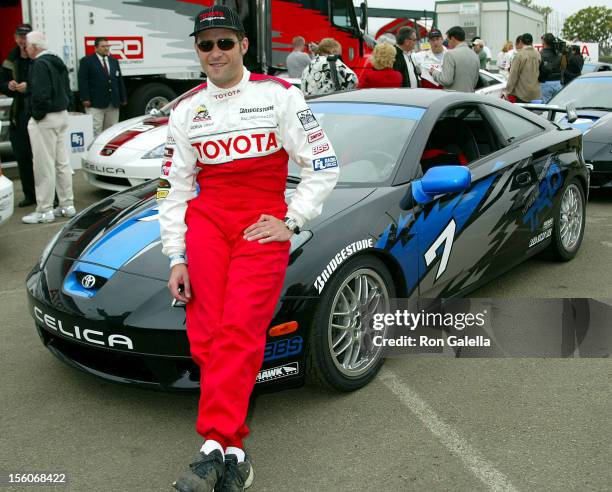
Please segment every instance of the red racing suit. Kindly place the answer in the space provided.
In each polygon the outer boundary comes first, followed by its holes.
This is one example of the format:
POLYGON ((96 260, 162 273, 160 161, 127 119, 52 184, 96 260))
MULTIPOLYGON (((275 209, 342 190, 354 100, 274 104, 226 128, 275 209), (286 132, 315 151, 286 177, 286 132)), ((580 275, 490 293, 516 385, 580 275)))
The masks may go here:
POLYGON ((267 330, 280 295, 288 260, 290 241, 261 243, 243 239, 243 230, 258 220, 261 214, 270 214, 282 220, 286 216, 295 219, 300 227, 321 213, 323 202, 337 182, 339 167, 332 146, 298 89, 281 79, 253 74, 245 69, 241 83, 229 89, 218 88, 209 81, 184 95, 175 105, 170 116, 167 142, 158 191, 159 215, 163 252, 171 258, 171 265, 185 261, 179 255, 186 253, 192 296, 186 308, 187 331, 192 358, 201 368, 201 393, 196 430, 206 439, 213 439, 225 446, 242 447, 242 439, 249 433, 245 422, 250 396, 263 360, 267 330), (288 207, 284 198, 289 156, 301 167, 301 179, 288 207))

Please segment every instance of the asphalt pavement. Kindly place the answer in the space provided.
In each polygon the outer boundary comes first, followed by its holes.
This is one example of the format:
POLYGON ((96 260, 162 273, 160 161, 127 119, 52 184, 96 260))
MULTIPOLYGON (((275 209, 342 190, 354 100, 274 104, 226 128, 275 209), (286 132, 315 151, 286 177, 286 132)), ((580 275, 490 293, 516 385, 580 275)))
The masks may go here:
MULTIPOLYGON (((612 366, 609 359, 475 359, 401 358, 387 360, 378 378, 362 390, 348 394, 337 394, 310 387, 256 396, 249 420, 252 433, 247 445, 253 457, 255 481, 252 491, 493 490, 611 490, 612 366)), ((0 490, 167 491, 179 471, 191 460, 201 442, 194 429, 198 395, 147 391, 108 383, 65 366, 42 347, 26 305, 24 278, 62 222, 42 225, 24 225, 19 219, 32 209, 17 209, 11 221, 0 229, 0 289, 2 438, 0 473, 42 472, 67 474, 67 485, 25 487, 0 485, 0 490)), ((597 193, 588 204, 586 235, 579 255, 569 263, 554 263, 537 257, 475 292, 472 297, 592 297, 612 299, 612 196, 597 193)), ((79 210, 109 194, 88 185, 79 171, 75 176, 76 205, 79 210)))

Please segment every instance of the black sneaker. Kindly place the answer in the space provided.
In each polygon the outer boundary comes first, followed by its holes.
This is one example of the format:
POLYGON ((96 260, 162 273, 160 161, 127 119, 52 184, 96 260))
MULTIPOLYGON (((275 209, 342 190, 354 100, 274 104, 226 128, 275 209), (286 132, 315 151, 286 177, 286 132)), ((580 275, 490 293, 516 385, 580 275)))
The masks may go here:
POLYGON ((224 472, 224 458, 222 453, 218 450, 214 450, 208 454, 200 452, 195 461, 189 465, 190 471, 184 472, 173 485, 174 488, 182 492, 213 492, 221 482, 224 472))
POLYGON ((245 461, 239 463, 236 456, 232 454, 227 454, 225 457, 225 469, 219 492, 237 492, 242 491, 248 488, 252 485, 254 477, 253 469, 248 455, 246 456, 245 461))

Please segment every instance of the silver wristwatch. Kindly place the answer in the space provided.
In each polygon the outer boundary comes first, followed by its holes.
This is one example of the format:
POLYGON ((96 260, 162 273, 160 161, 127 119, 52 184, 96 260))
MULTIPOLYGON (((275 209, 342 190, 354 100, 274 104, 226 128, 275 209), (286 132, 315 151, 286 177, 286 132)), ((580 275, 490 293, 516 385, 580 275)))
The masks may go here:
POLYGON ((296 220, 292 218, 288 217, 284 217, 284 222, 287 228, 295 234, 299 234, 300 233, 300 229, 298 224, 296 220))

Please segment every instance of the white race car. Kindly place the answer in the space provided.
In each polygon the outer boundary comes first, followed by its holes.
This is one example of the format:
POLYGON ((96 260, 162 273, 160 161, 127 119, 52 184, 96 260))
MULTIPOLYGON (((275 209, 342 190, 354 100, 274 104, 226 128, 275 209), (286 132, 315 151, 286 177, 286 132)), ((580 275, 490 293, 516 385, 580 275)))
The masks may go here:
POLYGON ((0 225, 4 224, 12 215, 14 210, 14 189, 12 181, 3 175, 1 165, 0 166, 0 225))
MULTIPOLYGON (((101 133, 94 141, 83 158, 82 165, 87 180, 95 186, 112 191, 120 191, 159 176, 162 163, 167 132, 167 123, 174 100, 153 115, 137 117, 121 122, 101 133)), ((503 77, 480 69, 480 80, 476 93, 500 97, 506 85, 503 77)), ((299 88, 300 79, 287 79, 299 88)))

